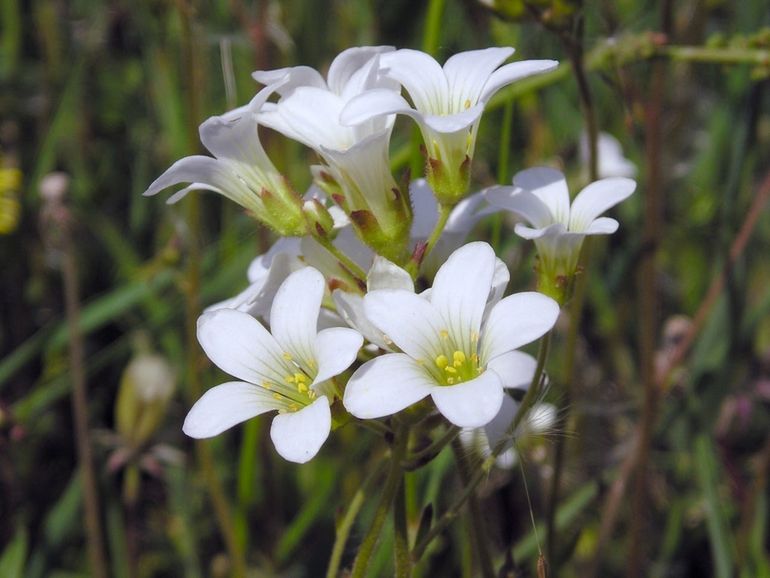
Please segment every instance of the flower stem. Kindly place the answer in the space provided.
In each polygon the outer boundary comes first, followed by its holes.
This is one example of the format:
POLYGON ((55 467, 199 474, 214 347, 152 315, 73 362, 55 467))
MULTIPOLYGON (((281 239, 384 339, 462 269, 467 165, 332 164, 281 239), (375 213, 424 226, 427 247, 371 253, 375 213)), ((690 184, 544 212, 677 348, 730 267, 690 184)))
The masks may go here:
POLYGON ((403 475, 400 481, 393 503, 393 508, 395 539, 394 551, 395 555, 395 578, 410 578, 412 568, 412 564, 409 552, 409 544, 407 522, 406 502, 405 485, 403 475))
POLYGON ((421 450, 407 457, 403 464, 404 471, 413 471, 423 466, 431 461, 443 450, 446 445, 454 440, 461 429, 455 426, 450 426, 443 435, 421 450))
POLYGON ((412 557, 415 561, 419 560, 432 540, 442 533, 445 528, 456 518, 460 509, 473 493, 476 487, 486 476, 498 457, 505 450, 506 441, 515 431, 519 424, 530 408, 539 397, 545 364, 550 346, 550 332, 541 339, 538 355, 536 369, 530 387, 505 435, 496 445, 489 456, 481 463, 460 495, 436 523, 414 547, 412 551, 412 557))
POLYGON ((365 286, 367 275, 367 273, 349 257, 343 252, 338 249, 328 238, 320 236, 314 236, 314 239, 339 261, 341 265, 347 269, 357 280, 365 286))
POLYGON ((433 249, 443 232, 454 205, 450 205, 439 203, 439 215, 438 220, 425 245, 424 250, 415 261, 415 257, 408 262, 405 268, 415 279, 421 265, 433 249))
POLYGON ((354 496, 349 505, 346 512, 337 529, 335 540, 326 574, 326 578, 337 578, 339 568, 347 541, 354 523, 375 481, 378 480, 385 467, 386 461, 381 461, 364 481, 354 496))
MULTIPOLYGON (((472 536, 481 572, 482 578, 495 578, 494 571, 489 551, 487 547, 488 542, 478 501, 474 491, 468 498, 472 531, 472 536)), ((472 469, 460 440, 455 437, 452 441, 452 448, 458 468, 458 472, 462 482, 465 486, 471 481, 472 469)))
POLYGON ((389 510, 399 486, 402 484, 403 470, 401 463, 407 448, 409 434, 408 425, 402 425, 397 432, 391 452, 391 458, 390 469, 382 491, 382 496, 378 505, 371 525, 360 547, 356 557, 350 578, 364 578, 389 510))

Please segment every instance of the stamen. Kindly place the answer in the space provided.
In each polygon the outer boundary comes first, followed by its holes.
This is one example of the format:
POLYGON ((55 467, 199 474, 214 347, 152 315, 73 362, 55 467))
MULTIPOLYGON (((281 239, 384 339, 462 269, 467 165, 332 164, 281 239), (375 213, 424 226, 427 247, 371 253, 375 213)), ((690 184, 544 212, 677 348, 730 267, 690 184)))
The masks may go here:
POLYGON ((457 374, 457 370, 456 367, 450 366, 446 366, 445 368, 444 366, 444 371, 451 374, 457 374))
POLYGON ((463 352, 458 350, 453 353, 453 363, 454 367, 458 368, 462 366, 467 360, 466 356, 463 352))
POLYGON ((441 331, 440 329, 440 337, 443 339, 447 339, 449 338, 449 334, 447 330, 446 329, 442 329, 441 331))
POLYGON ((436 357, 435 362, 436 366, 441 369, 442 369, 446 368, 449 362, 447 357, 443 354, 436 357))
POLYGON ((282 356, 283 356, 284 359, 288 361, 292 361, 293 358, 291 354, 287 352, 283 352, 282 356))

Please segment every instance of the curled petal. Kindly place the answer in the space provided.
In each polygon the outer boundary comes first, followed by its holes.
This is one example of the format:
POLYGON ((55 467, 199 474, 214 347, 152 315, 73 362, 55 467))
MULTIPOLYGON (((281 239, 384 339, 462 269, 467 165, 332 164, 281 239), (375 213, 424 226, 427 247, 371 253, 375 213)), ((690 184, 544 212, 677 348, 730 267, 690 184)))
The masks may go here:
POLYGON ((436 386, 431 391, 431 395, 439 411, 451 422, 460 427, 480 427, 490 422, 497 414, 503 401, 504 394, 500 378, 495 371, 486 371, 474 380, 451 386, 436 386))
POLYGON ((367 290, 372 291, 382 289, 401 289, 414 292, 414 283, 409 273, 385 258, 380 256, 375 256, 372 266, 367 275, 367 290))
POLYGON ((286 460, 297 463, 305 463, 314 457, 328 437, 331 429, 331 415, 328 397, 321 396, 310 405, 298 411, 280 414, 274 418, 271 426, 270 435, 277 452, 286 460))
POLYGON ((438 62, 429 55, 420 51, 408 49, 403 49, 385 54, 381 57, 381 64, 385 74, 402 84, 404 88, 408 93, 416 109, 424 113, 435 114, 446 114, 450 112, 446 96, 449 88, 445 74, 438 62))
POLYGON ((637 183, 631 179, 620 177, 614 177, 600 180, 590 184, 577 195, 572 205, 569 230, 577 232, 585 232, 596 218, 604 212, 629 197, 634 191, 637 183))
POLYGON ((534 357, 523 352, 517 351, 510 351, 492 359, 488 364, 487 368, 496 372, 499 376, 504 387, 513 389, 528 390, 535 373, 537 363, 534 357))
POLYGON ((486 198, 490 204, 512 212, 529 222, 536 229, 544 228, 553 223, 553 217, 550 210, 540 198, 529 192, 518 188, 507 186, 495 186, 485 190, 486 198))
POLYGON ((399 93, 384 89, 371 89, 352 98, 346 103, 339 116, 340 123, 347 126, 354 126, 365 122, 377 117, 398 113, 407 114, 413 116, 418 116, 406 100, 399 93))
POLYGON ((455 111, 461 111, 469 105, 474 105, 478 102, 494 70, 515 52, 512 47, 491 47, 486 49, 466 51, 454 55, 445 62, 443 69, 446 76, 455 111))
POLYGON ((209 389, 193 406, 189 412, 183 425, 183 432, 188 436, 199 439, 213 437, 235 425, 258 415, 281 407, 269 392, 252 384, 243 382, 227 382, 209 389))
POLYGON ((568 188, 564 175, 558 170, 546 167, 537 167, 522 171, 516 174, 513 180, 515 186, 531 193, 540 199, 549 210, 552 216, 552 222, 560 223, 568 228, 570 215, 570 201, 568 188))
POLYGON ((499 90, 503 87, 525 77, 546 72, 555 68, 558 66, 558 62, 553 60, 527 60, 511 63, 506 65, 493 72, 489 78, 479 99, 480 103, 486 103, 499 90))
POLYGON ((347 384, 343 398, 344 407, 353 415, 362 419, 372 419, 394 414, 426 397, 436 386, 423 367, 405 354, 395 353, 378 357, 364 364, 353 374, 347 384))

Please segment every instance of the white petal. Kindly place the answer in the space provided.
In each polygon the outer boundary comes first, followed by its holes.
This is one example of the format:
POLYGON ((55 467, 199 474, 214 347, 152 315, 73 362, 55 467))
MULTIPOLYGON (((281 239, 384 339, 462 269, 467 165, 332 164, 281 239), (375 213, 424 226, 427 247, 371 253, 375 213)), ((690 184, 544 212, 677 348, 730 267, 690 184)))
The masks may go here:
POLYGON ((480 427, 490 422, 498 412, 503 401, 504 393, 499 376, 494 371, 486 371, 474 380, 452 386, 436 386, 431 391, 431 395, 439 411, 451 422, 460 427, 480 427))
POLYGON ((282 382, 285 375, 283 371, 284 363, 279 345, 270 333, 254 318, 244 312, 227 309, 222 309, 203 314, 198 320, 197 329, 197 338, 206 354, 220 369, 242 380, 257 384, 265 382, 282 382))
POLYGON ((301 255, 300 246, 300 238, 296 237, 282 237, 272 245, 265 254, 257 256, 250 264, 247 270, 247 278, 252 283, 267 276, 273 261, 274 257, 280 254, 285 254, 289 256, 298 257, 301 255))
POLYGON ((503 296, 508 283, 510 279, 510 273, 505 263, 496 257, 494 273, 492 281, 492 286, 486 307, 491 310, 491 308, 501 300, 503 296))
POLYGON ((472 346, 472 335, 478 337, 484 310, 489 296, 496 263, 495 253, 489 244, 482 242, 474 242, 466 245, 455 251, 437 273, 433 285, 430 299, 448 326, 446 328, 455 344, 462 351, 468 354, 475 352, 475 342, 472 346))
POLYGON ((558 66, 558 62, 551 60, 529 60, 510 63, 504 66, 492 73, 479 99, 480 103, 486 103, 499 90, 503 87, 525 77, 545 72, 553 69, 558 66))
POLYGON ((234 178, 227 171, 225 166, 215 159, 205 156, 197 155, 183 158, 177 161, 153 182, 143 194, 147 196, 151 196, 170 186, 180 183, 196 183, 214 190, 223 194, 222 186, 227 184, 234 178))
POLYGON ((484 88, 495 69, 514 53, 514 49, 509 47, 491 47, 486 49, 466 51, 456 54, 449 58, 444 65, 443 69, 446 76, 452 101, 454 105, 454 111, 459 111, 477 104, 484 88))
POLYGON ((528 240, 534 240, 546 237, 555 238, 567 234, 566 227, 560 223, 556 223, 542 228, 534 228, 525 226, 521 223, 517 223, 514 228, 515 233, 521 237, 528 240))
POLYGON ((590 184, 577 195, 572 206, 569 230, 577 232, 584 232, 594 220, 604 212, 627 198, 633 193, 636 187, 636 182, 630 178, 615 177, 600 180, 590 184))
MULTIPOLYGON (((371 62, 376 55, 394 50, 392 46, 366 46, 362 47, 355 47, 349 48, 340 53, 333 61, 330 66, 327 76, 328 85, 330 90, 338 95, 342 96, 352 88, 350 84, 357 85, 354 79, 367 64, 371 62)), ((362 87, 360 86, 354 86, 354 92, 360 92, 362 87)))
POLYGON ((385 70, 385 74, 401 83, 409 95, 416 109, 423 113, 434 114, 449 114, 449 88, 445 74, 440 65, 429 55, 420 51, 408 49, 402 49, 381 56, 381 65, 385 70))
POLYGON ((237 424, 268 411, 279 409, 280 405, 273 399, 271 394, 265 390, 249 383, 241 382, 227 382, 209 389, 193 406, 187 415, 182 428, 184 433, 189 436, 197 439, 213 437, 237 424))
POLYGON ((585 230, 585 234, 589 235, 608 234, 614 233, 619 227, 618 221, 612 218, 606 217, 600 217, 591 222, 587 229, 585 230))
POLYGON ((480 345, 482 362, 487 362, 504 353, 518 348, 539 338, 552 328, 558 318, 559 306, 553 299, 536 292, 524 292, 512 295, 503 299, 492 309, 484 326, 480 345))
POLYGON ((319 384, 343 372, 355 361, 357 354, 363 343, 363 337, 356 330, 340 327, 335 327, 322 330, 318 334, 315 341, 315 354, 318 361, 318 373, 315 378, 312 385, 319 384))
POLYGON ((410 183, 409 188, 413 211, 413 222, 410 234, 411 238, 415 240, 427 240, 434 228, 438 220, 438 205, 432 190, 425 179, 415 179, 410 183))
POLYGON ((517 351, 510 351, 494 358, 488 363, 487 368, 497 373, 501 379, 504 387, 508 388, 524 390, 528 389, 534 376, 537 364, 536 359, 532 356, 523 352, 517 351))
POLYGON ((296 358, 306 371, 312 370, 315 362, 314 349, 319 314, 325 286, 323 274, 311 267, 306 267, 289 275, 277 291, 273 303, 270 314, 271 330, 273 335, 285 352, 296 358))
POLYGON ((372 266, 367 275, 367 290, 371 291, 383 289, 401 289, 414 292, 414 283, 409 273, 385 258, 380 256, 375 256, 372 266))
POLYGON ((406 100, 396 92, 385 89, 373 89, 364 92, 352 98, 346 103, 339 116, 339 120, 342 125, 351 126, 363 123, 376 117, 399 113, 408 114, 414 116, 415 112, 406 100))
POLYGON ((506 442, 504 448, 508 448, 512 446, 513 442, 513 435, 506 433, 513 420, 519 408, 519 404, 509 396, 505 395, 498 413, 485 427, 485 431, 490 448, 494 449, 499 442, 505 438, 506 442))
POLYGON ((326 83, 322 76, 312 67, 304 66, 298 66, 266 71, 254 71, 251 76, 257 81, 269 87, 272 92, 276 92, 282 96, 286 96, 299 86, 314 86, 319 88, 326 89, 327 87, 326 83))
POLYGON ((493 208, 488 206, 486 198, 483 192, 477 192, 465 198, 457 204, 451 212, 446 224, 445 231, 456 233, 462 233, 467 235, 476 224, 481 217, 497 212, 498 208, 493 208))
POLYGON ((343 398, 344 407, 353 415, 362 419, 369 419, 387 416, 398 412, 426 397, 436 385, 423 368, 406 354, 394 353, 375 358, 361 366, 351 377, 347 384, 343 398))
POLYGON ((353 293, 346 292, 338 289, 332 292, 333 299, 339 313, 348 325, 362 334, 367 341, 387 351, 392 349, 385 341, 385 336, 379 329, 374 326, 365 314, 363 296, 353 293))
POLYGON ((364 298, 364 311, 369 320, 402 350, 414 359, 431 363, 441 352, 439 338, 441 330, 449 330, 444 325, 444 321, 436 308, 424 298, 412 292, 403 290, 381 290, 368 293, 364 298))
POLYGON ((454 134, 463 131, 470 130, 474 124, 478 121, 484 110, 483 105, 477 105, 465 110, 453 114, 441 115, 423 114, 422 118, 415 118, 420 122, 430 128, 433 132, 441 134, 454 134))
POLYGON ((570 206, 569 193, 564 175, 558 170, 546 167, 538 167, 522 171, 516 174, 513 180, 514 185, 528 191, 538 197, 548 208, 551 213, 553 222, 558 222, 569 228, 570 206))
POLYGON ((258 137, 256 118, 247 105, 220 116, 213 116, 202 123, 199 128, 199 133, 202 144, 216 157, 236 160, 253 165, 256 169, 263 167, 274 170, 272 164, 268 159, 258 137))
POLYGON ((347 127, 340 125, 338 121, 344 102, 336 95, 328 91, 315 87, 302 86, 297 88, 290 94, 282 99, 275 107, 261 112, 257 117, 260 123, 273 129, 294 140, 298 141, 319 152, 322 146, 337 150, 345 150, 353 143, 353 131, 347 127))
POLYGON ((331 415, 328 398, 321 396, 310 405, 298 411, 280 414, 273 419, 270 432, 271 438, 278 453, 286 460, 297 463, 305 463, 314 457, 328 437, 331 429, 331 415))
POLYGON ((541 229, 551 224, 555 221, 550 210, 540 198, 529 192, 518 188, 506 186, 495 186, 487 189, 484 193, 489 203, 493 205, 512 212, 529 222, 534 228, 541 229))

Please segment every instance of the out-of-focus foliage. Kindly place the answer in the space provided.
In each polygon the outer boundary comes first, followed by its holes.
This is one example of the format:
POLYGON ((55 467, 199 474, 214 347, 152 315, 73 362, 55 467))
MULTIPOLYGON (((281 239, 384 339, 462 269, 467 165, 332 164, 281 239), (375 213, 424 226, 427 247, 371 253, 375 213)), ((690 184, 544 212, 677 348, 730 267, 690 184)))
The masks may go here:
MULTIPOLYGON (((201 363, 184 333, 191 261, 201 266, 200 307, 232 295, 246 285, 245 267, 272 239, 237 207, 212 194, 200 197, 200 224, 190 227, 188 201, 170 207, 140 194, 175 159, 201 151, 195 128, 206 117, 246 103, 258 88, 250 72, 304 63, 323 69, 339 51, 352 45, 385 44, 434 50, 440 61, 459 50, 513 44, 520 58, 556 58, 564 64, 554 73, 502 92, 482 121, 473 178, 475 189, 508 180, 519 169, 547 163, 562 168, 578 190, 589 180, 585 158, 580 152, 586 121, 563 35, 580 32, 597 126, 619 139, 625 156, 638 166, 638 193, 615 213, 622 227, 612 239, 593 243, 587 274, 585 305, 577 338, 569 417, 523 449, 522 469, 495 470, 481 488, 480 499, 496 566, 534 572, 537 551, 523 481, 527 478, 535 521, 544 520, 556 441, 564 439, 566 454, 556 521, 558 548, 550 562, 553 576, 586 576, 598 549, 610 488, 633 444, 643 405, 639 263, 655 250, 657 364, 664 365, 730 257, 729 250, 770 170, 770 17, 765 1, 674 3, 663 35, 660 6, 643 1, 601 2, 490 2, 239 1, 2 0, 0 7, 0 381, 0 577, 87 577, 80 483, 68 395, 72 386, 62 288, 55 254, 43 243, 38 186, 45 174, 58 169, 71 175, 69 203, 74 215, 90 418, 110 571, 112 576, 229 576, 233 549, 244 553, 250 576, 322 576, 342 511, 387 450, 381 439, 350 424, 337 430, 314 462, 300 467, 285 463, 272 452, 266 420, 256 419, 207 443, 209 462, 181 432, 182 419, 200 392, 190 391, 190 371, 207 387, 221 381, 215 370, 201 363), (140 330, 179 376, 179 385, 134 445, 126 445, 115 417, 121 380, 140 330), (646 239, 643 229, 650 179, 661 182, 660 226, 646 239), (655 63, 662 65, 664 83, 651 83, 655 63), (655 98, 661 101, 659 120, 650 120, 655 98), (223 506, 233 535, 222 531, 223 506), (663 133, 658 141, 650 134, 652 121, 663 133)), ((659 394, 646 468, 647 507, 641 520, 633 519, 633 484, 619 507, 618 524, 601 551, 599 576, 627 575, 633 525, 643 524, 640 576, 770 576, 768 479, 770 468, 770 219, 764 206, 687 358, 659 394)), ((416 532, 425 502, 440 515, 459 486, 450 453, 443 452, 427 467, 407 476, 409 527, 416 532)), ((464 517, 434 545, 414 575, 450 577, 478 575, 464 517)), ((497 217, 475 232, 475 238, 491 240, 512 271, 511 289, 532 288, 532 248, 513 236, 510 224, 497 217)), ((308 151, 265 130, 261 136, 271 157, 299 191, 310 183, 308 151)), ((408 121, 398 120, 392 153, 399 169, 420 170, 419 150, 408 121)), ((554 382, 548 397, 559 406, 564 398, 566 328, 560 328, 548 368, 554 382)), ((392 574, 392 532, 386 531, 369 576, 392 574)), ((351 535, 342 563, 349 560, 374 512, 368 503, 351 535)))

